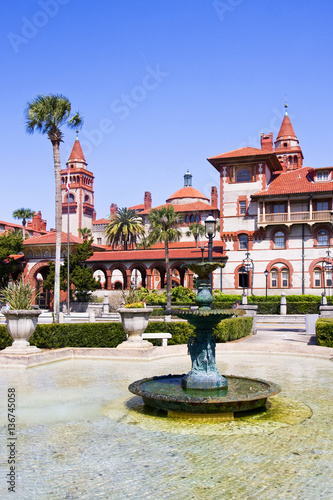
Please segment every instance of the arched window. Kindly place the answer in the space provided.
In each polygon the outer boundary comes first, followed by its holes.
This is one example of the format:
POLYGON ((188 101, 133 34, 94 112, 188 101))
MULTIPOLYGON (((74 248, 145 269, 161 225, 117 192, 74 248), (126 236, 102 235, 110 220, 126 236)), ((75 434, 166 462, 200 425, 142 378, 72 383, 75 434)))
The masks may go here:
POLYGON ((288 147, 288 143, 285 142, 283 145, 286 149, 288 147))
POLYGON ((278 271, 276 269, 272 269, 271 272, 271 286, 272 288, 276 288, 278 285, 278 271))
POLYGON ((195 222, 195 216, 192 214, 190 218, 190 222, 193 223, 195 222))
POLYGON ((291 164, 292 164, 292 156, 289 156, 288 159, 288 163, 291 164))
POLYGON ((322 272, 321 268, 318 268, 318 267, 314 269, 314 286, 317 287, 321 287, 322 276, 322 272))
POLYGON ((285 236, 283 232, 281 231, 279 231, 275 233, 274 238, 274 245, 276 249, 286 248, 285 247, 285 236))
POLYGON ((322 229, 318 231, 317 239, 318 243, 318 246, 328 246, 328 232, 326 229, 322 229))
POLYGON ((295 165, 296 163, 297 165, 298 161, 297 154, 296 156, 295 154, 293 160, 295 165))
POLYGON ((281 284, 283 288, 287 288, 289 285, 289 272, 287 268, 285 268, 281 270, 281 284))
POLYGON ((248 169, 241 169, 237 171, 237 176, 236 181, 239 182, 247 182, 251 181, 251 171, 248 169))
POLYGON ((246 271, 244 266, 243 266, 239 269, 238 274, 238 287, 241 288, 249 288, 249 273, 246 271))
POLYGON ((198 214, 197 214, 195 219, 198 224, 200 222, 200 218, 198 214))
POLYGON ((69 202, 74 202, 75 200, 74 195, 71 193, 68 194, 69 202))
POLYGON ((86 203, 90 203, 90 199, 88 195, 85 195, 84 202, 86 203))
POLYGON ((248 235, 246 234, 241 234, 238 236, 239 240, 239 249, 242 250, 247 250, 248 248, 248 235))
POLYGON ((185 220, 186 223, 189 223, 190 222, 190 218, 189 215, 186 215, 185 220))

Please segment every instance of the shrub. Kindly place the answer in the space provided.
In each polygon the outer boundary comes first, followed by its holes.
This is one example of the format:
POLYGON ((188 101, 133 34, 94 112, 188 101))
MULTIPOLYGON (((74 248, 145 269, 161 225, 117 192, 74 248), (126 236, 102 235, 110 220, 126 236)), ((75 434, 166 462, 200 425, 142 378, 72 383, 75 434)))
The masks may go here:
MULTIPOLYGON (((30 339, 30 344, 45 349, 51 349, 67 347, 114 348, 126 339, 126 335, 121 324, 122 323, 81 323, 79 324, 38 324, 34 333, 30 339)), ((217 342, 225 342, 238 339, 247 336, 251 333, 252 323, 252 318, 243 317, 222 320, 213 331, 217 342)), ((172 339, 168 342, 170 345, 183 344, 187 344, 189 337, 194 335, 194 327, 186 322, 149 322, 146 333, 168 332, 172 334, 172 339)), ((1 325, 0 328, 0 350, 12 344, 12 340, 7 331, 6 327, 1 325)), ((151 340, 155 346, 161 343, 159 339, 151 340)))
POLYGON ((239 339, 247 336, 251 334, 253 323, 253 317, 239 317, 237 318, 232 318, 226 319, 220 322, 214 329, 214 335, 216 342, 226 342, 239 339))
POLYGON ((329 347, 333 348, 333 319, 331 318, 320 318, 316 323, 316 336, 317 344, 321 346, 329 347))
POLYGON ((186 287, 180 286, 171 289, 171 299, 173 303, 180 304, 194 304, 195 302, 196 295, 194 291, 186 287))

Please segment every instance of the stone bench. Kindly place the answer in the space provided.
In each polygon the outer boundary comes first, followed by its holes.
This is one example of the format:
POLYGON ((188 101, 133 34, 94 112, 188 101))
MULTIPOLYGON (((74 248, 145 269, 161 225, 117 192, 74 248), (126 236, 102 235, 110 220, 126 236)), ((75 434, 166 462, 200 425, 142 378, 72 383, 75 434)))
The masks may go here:
POLYGON ((172 337, 173 336, 169 333, 164 332, 162 333, 144 333, 143 332, 142 337, 144 340, 157 339, 162 339, 162 346, 167 346, 168 339, 171 339, 172 337))

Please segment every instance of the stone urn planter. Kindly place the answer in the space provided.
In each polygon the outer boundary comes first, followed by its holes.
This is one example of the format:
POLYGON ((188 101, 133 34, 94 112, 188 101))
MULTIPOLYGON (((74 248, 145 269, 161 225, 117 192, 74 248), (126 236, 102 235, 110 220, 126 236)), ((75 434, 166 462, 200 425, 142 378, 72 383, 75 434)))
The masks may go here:
POLYGON ((13 339, 13 344, 2 351, 3 353, 24 354, 42 351, 38 347, 30 345, 29 340, 36 328, 38 322, 38 318, 42 311, 38 309, 36 310, 9 310, 3 313, 6 318, 7 324, 7 329, 10 335, 13 339))
POLYGON ((116 347, 121 348, 141 348, 154 347, 151 343, 142 339, 142 335, 146 329, 148 325, 149 317, 154 308, 127 308, 123 307, 118 309, 118 311, 121 317, 122 325, 127 335, 127 340, 123 342, 116 347))

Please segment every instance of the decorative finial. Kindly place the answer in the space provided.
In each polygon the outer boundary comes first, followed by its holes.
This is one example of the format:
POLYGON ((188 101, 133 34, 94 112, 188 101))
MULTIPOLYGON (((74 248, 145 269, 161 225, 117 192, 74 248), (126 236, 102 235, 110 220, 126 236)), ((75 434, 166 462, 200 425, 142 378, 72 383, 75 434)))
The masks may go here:
POLYGON ((287 97, 285 97, 285 102, 284 106, 286 111, 285 112, 285 116, 288 116, 287 107, 288 109, 287 97))
POLYGON ((79 131, 80 130, 76 129, 76 133, 77 135, 76 140, 78 140, 78 137, 79 131))

